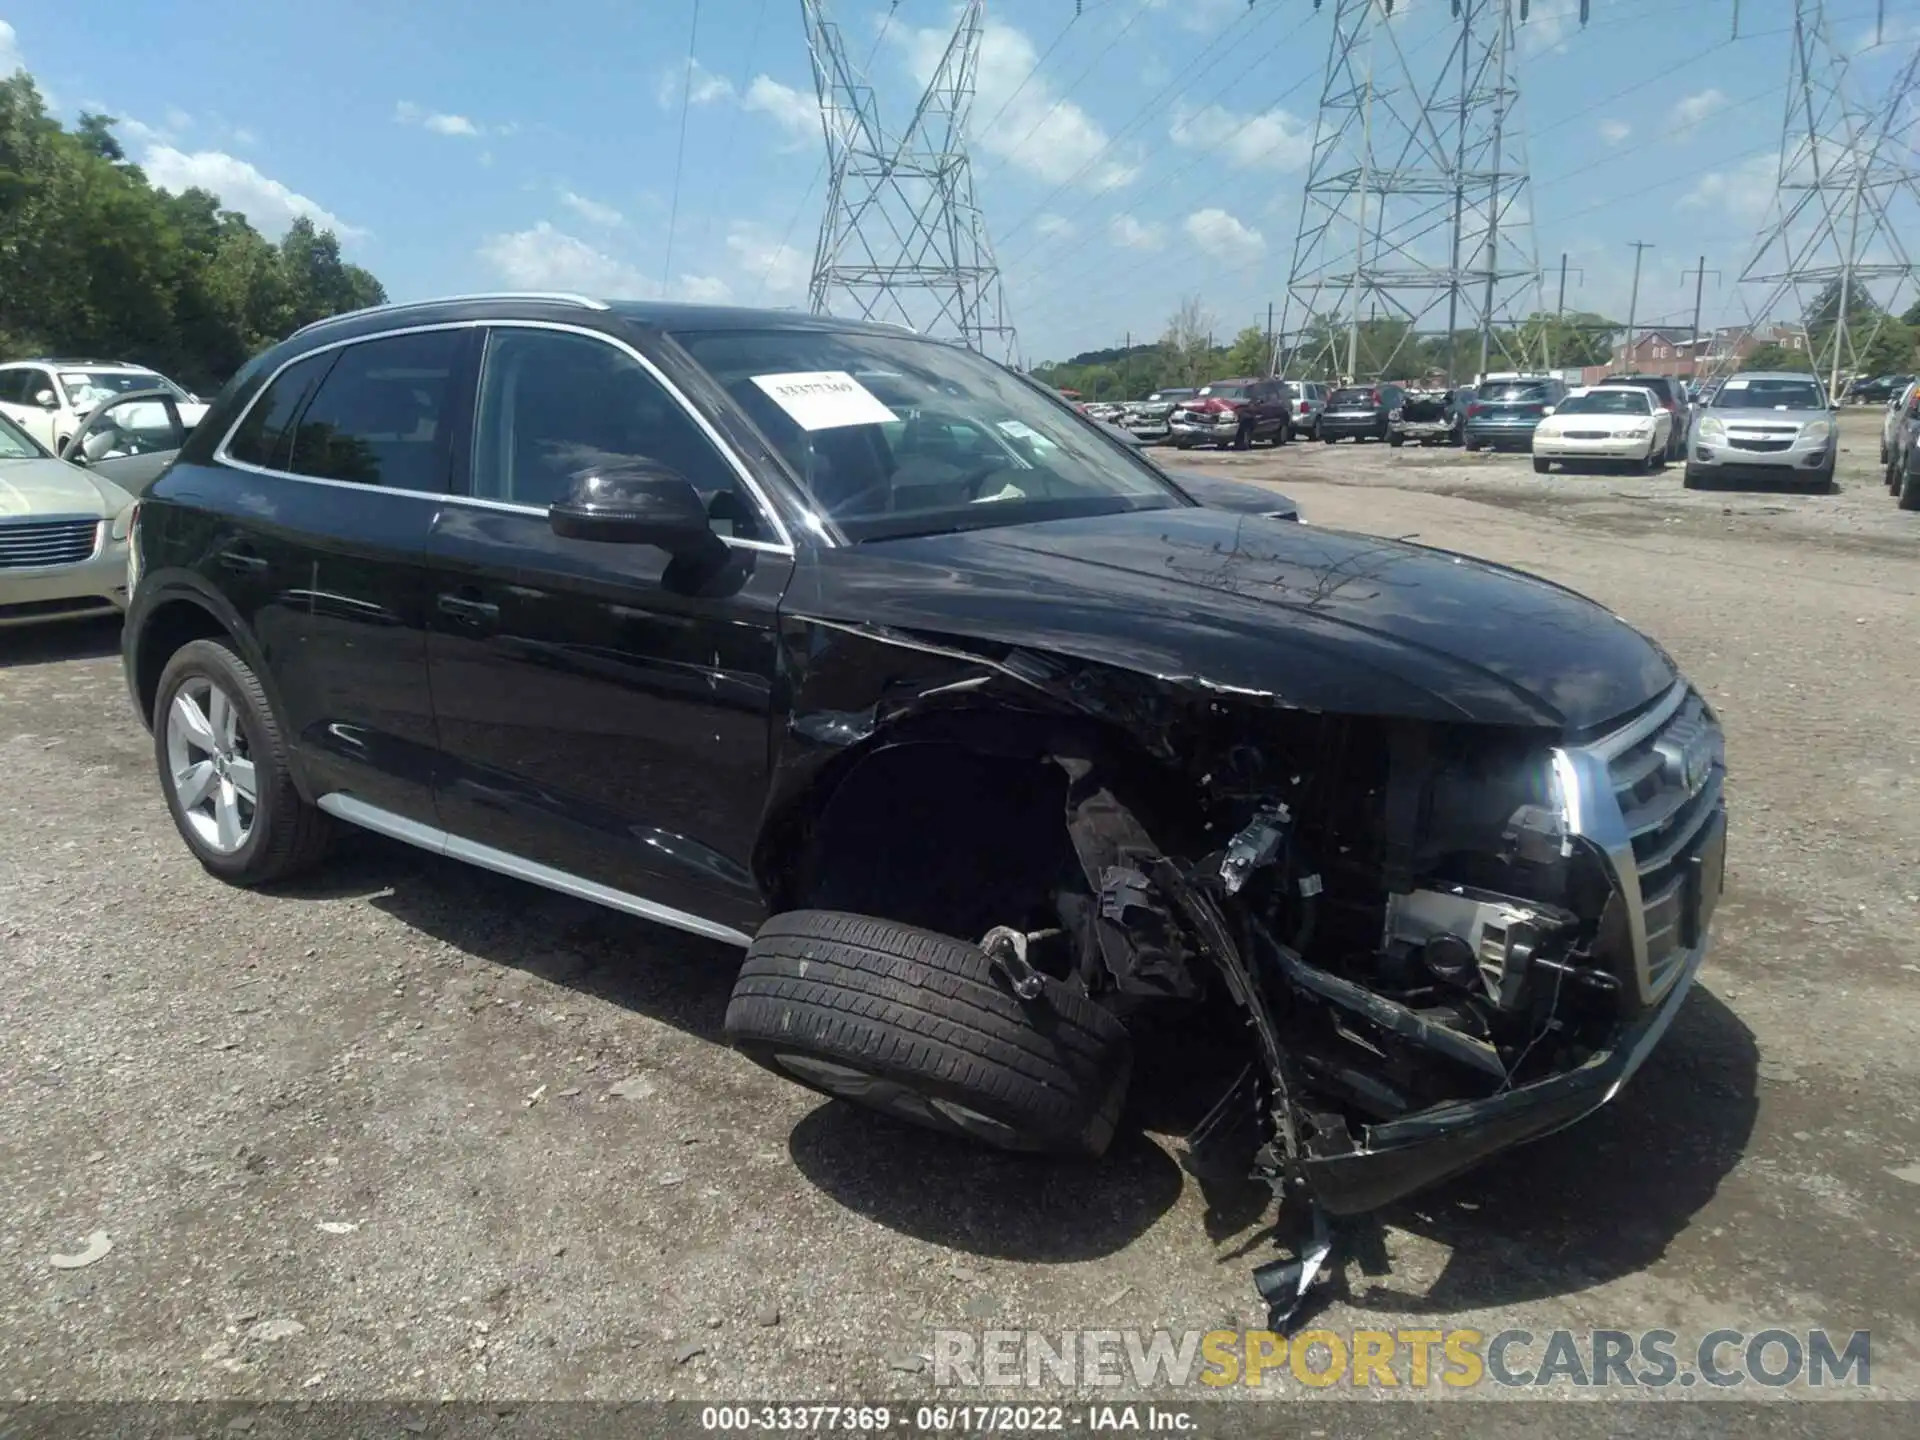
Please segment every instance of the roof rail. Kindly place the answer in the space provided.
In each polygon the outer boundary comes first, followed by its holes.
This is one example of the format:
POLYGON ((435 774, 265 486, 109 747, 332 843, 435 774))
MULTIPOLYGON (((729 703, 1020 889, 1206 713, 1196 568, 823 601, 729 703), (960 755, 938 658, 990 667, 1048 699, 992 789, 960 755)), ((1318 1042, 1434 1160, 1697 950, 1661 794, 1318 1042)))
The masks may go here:
POLYGON ((544 291, 504 291, 500 292, 482 292, 435 297, 421 301, 392 303, 366 307, 321 318, 293 332, 296 336, 319 327, 367 314, 397 312, 452 303, 494 300, 534 300, 573 305, 577 307, 604 311, 610 307, 605 302, 572 292, 544 291))

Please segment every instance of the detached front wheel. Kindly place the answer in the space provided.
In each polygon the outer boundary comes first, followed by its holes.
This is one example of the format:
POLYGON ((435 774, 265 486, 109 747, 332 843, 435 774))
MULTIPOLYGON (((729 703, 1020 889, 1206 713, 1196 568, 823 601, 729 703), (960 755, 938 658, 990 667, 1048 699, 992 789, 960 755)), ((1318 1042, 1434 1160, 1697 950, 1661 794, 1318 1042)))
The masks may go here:
POLYGON ((1047 978, 1035 1000, 1019 999, 976 945, 895 922, 842 912, 801 910, 775 916, 755 936, 728 1005, 725 1027, 730 1042, 759 1064, 812 1089, 932 1129, 1010 1150, 1096 1157, 1105 1151, 1115 1131, 1130 1071, 1131 1043, 1120 1022, 1073 988, 1047 978))

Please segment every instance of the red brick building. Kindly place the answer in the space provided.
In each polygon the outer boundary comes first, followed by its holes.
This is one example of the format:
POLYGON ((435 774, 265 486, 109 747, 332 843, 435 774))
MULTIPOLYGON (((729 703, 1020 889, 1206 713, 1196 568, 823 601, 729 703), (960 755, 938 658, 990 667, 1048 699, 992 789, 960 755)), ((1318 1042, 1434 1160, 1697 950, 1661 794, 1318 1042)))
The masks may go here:
POLYGON ((1685 328, 1641 330, 1631 342, 1615 343, 1610 364, 1587 367, 1582 376, 1588 384, 1596 383, 1610 373, 1629 373, 1667 375, 1689 380, 1736 368, 1761 344, 1776 344, 1791 350, 1806 350, 1805 332, 1786 326, 1744 327, 1722 327, 1693 340, 1685 328))

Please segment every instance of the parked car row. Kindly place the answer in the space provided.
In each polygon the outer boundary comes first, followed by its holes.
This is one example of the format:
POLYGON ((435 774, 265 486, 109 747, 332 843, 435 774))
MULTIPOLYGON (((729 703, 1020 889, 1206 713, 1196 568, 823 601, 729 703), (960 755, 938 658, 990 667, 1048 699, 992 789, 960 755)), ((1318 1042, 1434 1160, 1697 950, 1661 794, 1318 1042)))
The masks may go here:
POLYGON ((1902 510, 1920 511, 1920 381, 1909 380, 1889 402, 1883 426, 1880 453, 1886 483, 1902 510))

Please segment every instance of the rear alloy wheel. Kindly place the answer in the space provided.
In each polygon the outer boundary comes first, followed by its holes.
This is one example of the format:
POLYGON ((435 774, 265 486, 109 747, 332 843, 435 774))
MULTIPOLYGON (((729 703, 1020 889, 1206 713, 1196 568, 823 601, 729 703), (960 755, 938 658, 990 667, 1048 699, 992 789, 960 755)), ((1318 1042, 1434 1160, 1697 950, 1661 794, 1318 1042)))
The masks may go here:
POLYGON ((987 955, 970 943, 891 921, 834 911, 795 911, 773 916, 754 937, 727 1008, 725 1030, 732 1043, 757 1063, 817 1091, 939 1131, 1010 1150, 1096 1157, 1105 1151, 1115 1131, 1130 1070, 1132 1045, 1122 1024, 1076 989, 1044 976, 1036 999, 1017 998, 987 955))
POLYGON ((162 787, 177 829, 203 867, 230 883, 248 886, 272 882, 305 870, 322 858, 331 834, 331 822, 301 798, 288 771, 285 743, 262 686, 252 670, 228 647, 214 640, 196 640, 178 650, 163 669, 155 700, 153 731, 162 787))

